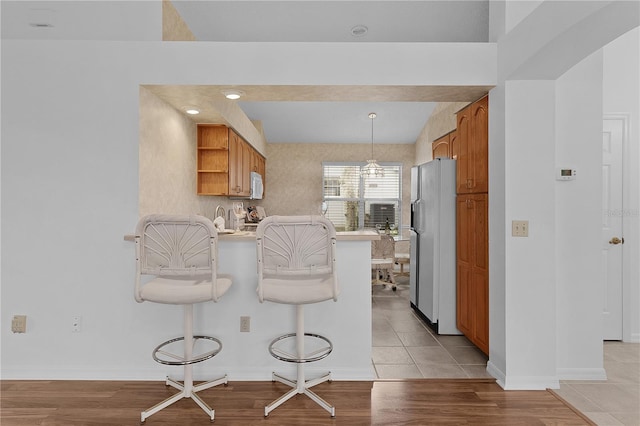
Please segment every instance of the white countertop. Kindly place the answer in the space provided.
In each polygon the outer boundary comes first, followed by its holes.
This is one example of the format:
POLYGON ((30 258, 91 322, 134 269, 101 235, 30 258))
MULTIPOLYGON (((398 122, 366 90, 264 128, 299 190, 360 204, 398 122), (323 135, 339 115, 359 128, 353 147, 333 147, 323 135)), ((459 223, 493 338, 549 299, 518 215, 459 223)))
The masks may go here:
MULTIPOLYGON (((380 240, 380 235, 374 230, 359 230, 357 231, 345 231, 337 232, 336 235, 338 241, 363 241, 380 240)), ((238 231, 240 232, 226 233, 220 233, 218 238, 222 241, 232 241, 236 240, 240 241, 253 240, 255 239, 255 231, 238 231)), ((128 234, 124 236, 124 241, 134 241, 134 234, 128 234)))
MULTIPOLYGON (((346 231, 336 232, 337 241, 364 241, 379 240, 380 238, 379 234, 374 230, 361 230, 357 231, 346 231)), ((224 234, 220 233, 218 238, 222 241, 244 240, 255 239, 255 231, 240 231, 238 232, 224 234)))

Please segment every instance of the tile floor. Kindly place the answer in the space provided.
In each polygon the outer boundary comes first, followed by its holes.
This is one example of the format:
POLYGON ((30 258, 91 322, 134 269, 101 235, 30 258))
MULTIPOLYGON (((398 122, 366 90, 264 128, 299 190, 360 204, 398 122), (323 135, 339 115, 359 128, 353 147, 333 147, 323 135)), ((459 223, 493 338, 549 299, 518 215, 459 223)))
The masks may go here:
POLYGON ((372 321, 373 337, 372 359, 377 376, 381 379, 422 378, 486 378, 491 376, 486 373, 487 357, 463 336, 440 336, 436 334, 419 319, 409 305, 409 296, 408 277, 397 277, 397 292, 379 285, 374 285, 372 289, 372 321))
MULTIPOLYGON (((397 292, 376 284, 372 289, 372 321, 373 337, 372 360, 378 379, 424 378, 484 378, 491 377, 486 371, 487 357, 463 336, 438 336, 418 318, 409 305, 409 290, 407 277, 397 277, 397 292)), ((640 426, 640 344, 633 343, 605 342, 604 357, 608 381, 562 381, 560 389, 554 391, 600 426, 617 425, 640 426)))

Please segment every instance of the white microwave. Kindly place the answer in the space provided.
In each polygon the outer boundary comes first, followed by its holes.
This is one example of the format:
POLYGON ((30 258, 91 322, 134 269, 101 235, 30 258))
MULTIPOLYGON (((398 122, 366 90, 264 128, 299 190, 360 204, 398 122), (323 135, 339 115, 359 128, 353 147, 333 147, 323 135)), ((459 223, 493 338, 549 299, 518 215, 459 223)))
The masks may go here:
POLYGON ((259 173, 251 172, 250 175, 250 199, 263 199, 263 182, 262 177, 259 173))

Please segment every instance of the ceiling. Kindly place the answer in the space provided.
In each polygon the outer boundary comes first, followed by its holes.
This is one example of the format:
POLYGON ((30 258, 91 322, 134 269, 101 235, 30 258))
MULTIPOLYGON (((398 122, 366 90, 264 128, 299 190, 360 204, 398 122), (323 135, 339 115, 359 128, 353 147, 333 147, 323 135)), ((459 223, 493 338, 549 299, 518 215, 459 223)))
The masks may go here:
MULTIPOLYGON (((255 42, 327 42, 331 43, 406 42, 488 42, 489 1, 476 0, 418 1, 268 1, 173 0, 173 5, 198 41, 255 42)), ((374 123, 375 143, 415 143, 437 102, 452 101, 472 101, 487 93, 490 87, 324 86, 234 86, 245 94, 237 104, 251 120, 260 121, 267 141, 281 143, 371 143, 371 120, 367 117, 370 112, 378 113, 374 123)), ((148 24, 135 25, 133 18, 157 15, 157 2, 141 1, 4 1, 0 2, 2 9, 2 38, 35 39, 142 40, 152 39, 153 32, 148 24), (51 23, 50 27, 36 27, 34 23, 51 23)), ((191 117, 196 122, 224 122, 222 116, 211 106, 212 100, 224 100, 221 92, 227 86, 145 86, 177 109, 184 110, 184 106, 198 106, 202 113, 191 117)))
POLYGON ((454 0, 438 1, 236 1, 179 1, 173 1, 174 6, 199 41, 264 42, 435 42, 486 42, 488 38, 489 2, 476 0, 458 1, 454 0), (353 36, 351 29, 357 26, 367 27, 365 35, 353 36))

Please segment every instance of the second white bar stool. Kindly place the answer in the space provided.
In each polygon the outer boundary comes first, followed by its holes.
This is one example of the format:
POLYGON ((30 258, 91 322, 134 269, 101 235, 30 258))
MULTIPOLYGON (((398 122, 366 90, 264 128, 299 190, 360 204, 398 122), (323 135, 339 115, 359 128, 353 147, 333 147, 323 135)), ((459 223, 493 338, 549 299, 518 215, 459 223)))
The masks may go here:
POLYGON ((304 364, 322 359, 331 353, 333 346, 327 338, 316 334, 304 333, 304 305, 331 300, 336 301, 338 296, 338 285, 335 264, 336 242, 335 228, 330 221, 320 216, 270 216, 261 222, 256 230, 258 269, 258 294, 260 302, 266 301, 285 304, 296 305, 296 332, 280 336, 273 340, 269 346, 270 354, 279 360, 297 364, 297 379, 290 380, 273 372, 272 379, 290 386, 291 390, 265 407, 265 418, 272 411, 297 394, 305 394, 311 399, 335 417, 335 408, 309 389, 323 382, 331 380, 331 372, 310 381, 305 378, 304 364), (315 346, 310 352, 305 351, 305 343, 315 346), (287 346, 295 348, 291 352, 287 346))

